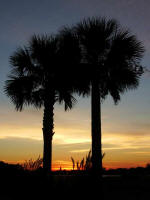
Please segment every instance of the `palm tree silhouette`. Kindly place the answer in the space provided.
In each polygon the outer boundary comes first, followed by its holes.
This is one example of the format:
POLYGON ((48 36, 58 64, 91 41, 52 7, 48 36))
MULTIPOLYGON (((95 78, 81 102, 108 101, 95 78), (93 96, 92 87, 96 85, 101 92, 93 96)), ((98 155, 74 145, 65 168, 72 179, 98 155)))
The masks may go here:
POLYGON ((78 58, 78 54, 80 60, 80 53, 78 47, 78 43, 70 41, 74 38, 72 37, 69 38, 69 31, 67 35, 62 33, 56 36, 49 36, 45 35, 39 36, 34 35, 29 42, 29 44, 23 48, 18 48, 10 58, 10 61, 12 69, 8 79, 5 83, 4 91, 10 98, 15 105, 17 110, 22 111, 24 106, 32 105, 36 108, 44 107, 43 124, 43 137, 44 141, 43 162, 43 167, 46 173, 47 172, 51 171, 52 153, 52 139, 54 132, 54 105, 56 102, 65 104, 65 110, 71 109, 77 100, 72 96, 75 89, 72 86, 72 80, 70 76, 71 70, 70 66, 76 65, 76 63, 79 63, 78 58), (72 51, 69 51, 71 47, 72 51))
POLYGON ((78 36, 79 40, 81 56, 81 62, 86 69, 83 68, 84 74, 83 82, 87 78, 91 88, 91 109, 92 143, 92 167, 94 172, 102 173, 102 155, 101 132, 101 103, 106 97, 109 93, 111 95, 116 105, 120 98, 120 94, 122 94, 129 89, 134 89, 138 86, 140 77, 143 72, 143 67, 139 64, 144 52, 144 49, 141 43, 137 40, 136 36, 131 34, 129 30, 124 29, 114 20, 107 20, 104 18, 94 17, 92 18, 85 19, 73 27, 74 30, 78 36))

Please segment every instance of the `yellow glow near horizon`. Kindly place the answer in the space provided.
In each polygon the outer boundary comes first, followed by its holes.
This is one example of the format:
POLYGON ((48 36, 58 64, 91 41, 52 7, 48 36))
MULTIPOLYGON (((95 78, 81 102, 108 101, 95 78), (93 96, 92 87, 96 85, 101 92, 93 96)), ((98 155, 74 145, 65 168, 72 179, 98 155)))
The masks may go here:
MULTIPOLYGON (((136 136, 136 142, 134 136, 130 135, 125 136, 125 135, 107 133, 103 133, 102 141, 103 145, 103 150, 106 154, 105 159, 104 157, 103 163, 104 167, 108 168, 127 167, 145 166, 149 162, 148 158, 150 154, 150 135, 145 138, 141 136, 136 136)), ((69 139, 68 136, 69 135, 57 134, 54 136, 53 147, 53 169, 60 169, 60 167, 63 169, 72 169, 72 164, 70 158, 74 156, 76 161, 81 161, 82 158, 85 157, 90 149, 91 144, 91 140, 89 136, 85 136, 80 138, 73 137, 72 134, 69 139), (84 148, 87 146, 88 144, 88 148, 84 148)), ((33 153, 33 159, 37 157, 38 147, 35 152, 36 153, 32 152, 25 154, 24 159, 21 159, 21 155, 27 151, 28 146, 24 146, 22 153, 19 158, 18 152, 14 149, 12 156, 5 153, 6 157, 2 159, 6 162, 13 163, 22 163, 26 160, 30 159, 30 157, 33 153)), ((41 149, 43 145, 43 139, 39 137, 35 137, 36 130, 32 130, 32 136, 22 135, 15 134, 11 138, 8 130, 8 136, 1 135, 0 138, 6 140, 14 138, 14 141, 19 140, 26 142, 26 138, 28 140, 35 141, 34 143, 40 142, 41 149)), ((42 148, 39 153, 42 155, 42 148)), ((63 129, 63 131, 65 130, 67 129, 63 129)), ((1 154, 2 156, 2 151, 1 154)))
MULTIPOLYGON (((0 116, 1 120, 0 124, 1 128, 0 133, 0 160, 12 163, 22 163, 26 160, 28 160, 31 158, 36 159, 40 154, 42 158, 43 143, 42 122, 42 118, 43 114, 42 111, 29 110, 19 113, 11 111, 9 116, 2 119, 2 116, 0 116), (15 115, 16 119, 13 116, 15 115)), ((132 132, 129 126, 126 126, 125 130, 121 130, 121 125, 117 124, 117 128, 115 127, 113 122, 110 123, 107 114, 102 120, 102 140, 103 152, 107 153, 104 158, 103 163, 104 167, 109 168, 126 167, 144 165, 149 162, 150 146, 150 136, 148 133, 147 125, 143 126, 143 134, 139 133, 139 128, 137 132, 136 131, 132 132), (104 123, 109 121, 109 125, 104 123), (145 137, 142 135, 145 134, 145 137), (113 130, 117 130, 116 132, 113 130)), ((91 148, 91 132, 90 121, 87 117, 87 112, 83 117, 80 113, 78 117, 77 110, 79 113, 79 109, 72 112, 65 113, 64 111, 56 111, 55 122, 55 133, 53 137, 53 169, 60 169, 60 165, 62 169, 72 169, 71 156, 77 161, 81 161, 84 156, 84 159, 91 148), (62 118, 65 114, 65 120, 62 118)))

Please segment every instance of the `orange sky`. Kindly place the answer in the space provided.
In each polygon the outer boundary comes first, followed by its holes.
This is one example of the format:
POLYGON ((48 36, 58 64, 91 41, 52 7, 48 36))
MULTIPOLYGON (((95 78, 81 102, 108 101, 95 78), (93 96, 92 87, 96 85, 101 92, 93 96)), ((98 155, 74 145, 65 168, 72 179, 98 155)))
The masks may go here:
MULTIPOLYGON (((110 98, 106 99, 102 105, 102 138, 103 150, 106 154, 103 161, 103 166, 107 168, 111 168, 144 166, 148 163, 150 163, 150 123, 149 121, 150 117, 150 97, 145 98, 145 94, 149 94, 150 77, 144 77, 138 90, 128 92, 123 96, 119 105, 115 106, 110 98)), ((40 154, 42 158, 43 141, 42 134, 42 124, 43 110, 37 110, 31 107, 26 109, 21 112, 16 112, 13 105, 8 101, 5 104, 0 102, 0 159, 6 162, 21 163, 32 158, 36 159, 40 154)), ((85 157, 91 148, 91 120, 90 115, 91 113, 90 98, 78 98, 78 103, 75 108, 68 112, 64 112, 63 105, 60 106, 56 104, 55 109, 54 121, 55 125, 55 134, 53 138, 53 168, 59 169, 61 165, 62 169, 72 168, 71 157, 80 162, 82 158, 85 157)))
MULTIPOLYGON (((150 160, 150 140, 149 127, 147 123, 143 123, 143 118, 147 119, 146 115, 144 116, 139 107, 139 115, 135 115, 134 104, 132 104, 128 108, 129 102, 127 98, 115 107, 110 99, 106 100, 102 106, 102 136, 103 150, 106 154, 103 161, 103 166, 106 168, 111 168, 145 166, 150 160)), ((21 112, 16 112, 11 104, 8 108, 1 107, 0 124, 1 127, 0 132, 0 159, 6 162, 21 163, 31 158, 36 159, 40 154, 42 158, 43 141, 41 127, 42 129, 42 121, 43 111, 32 108, 28 108, 21 112)), ((60 165, 62 169, 71 169, 72 167, 71 156, 77 161, 81 161, 81 159, 87 155, 91 147, 91 135, 90 131, 91 127, 90 114, 90 99, 79 99, 79 102, 73 110, 69 112, 64 112, 63 107, 56 105, 55 108, 55 134, 53 138, 53 169, 60 169, 60 165)))

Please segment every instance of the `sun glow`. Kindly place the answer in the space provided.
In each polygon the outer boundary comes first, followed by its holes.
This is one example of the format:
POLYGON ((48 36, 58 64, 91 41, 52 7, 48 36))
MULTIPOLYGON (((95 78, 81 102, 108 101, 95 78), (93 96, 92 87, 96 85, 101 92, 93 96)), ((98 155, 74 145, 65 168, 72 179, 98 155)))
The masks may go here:
MULTIPOLYGON (((31 159, 31 158, 36 159, 40 154, 42 157, 43 145, 43 139, 41 119, 42 119, 42 112, 40 112, 40 117, 38 112, 32 111, 23 113, 11 112, 17 116, 17 122, 13 121, 13 117, 9 116, 10 118, 7 124, 3 123, 4 119, 0 124, 1 125, 0 136, 0 160, 4 160, 7 162, 23 163, 23 161, 31 159)), ((109 131, 104 122, 102 128, 102 149, 106 154, 103 161, 103 166, 107 168, 128 167, 143 166, 149 162, 150 148, 150 137, 146 131, 146 127, 143 131, 146 137, 143 137, 143 134, 134 132, 130 133, 128 128, 126 132, 114 132, 109 131)), ((84 159, 91 148, 91 137, 90 122, 82 119, 78 125, 76 121, 70 119, 76 117, 70 112, 68 113, 69 119, 64 120, 62 124, 60 118, 58 121, 58 116, 56 112, 55 133, 53 137, 53 169, 57 170, 62 169, 72 169, 71 157, 75 158, 76 161, 80 161, 84 156, 84 159), (66 121, 71 122, 67 125, 66 121), (85 125, 88 123, 88 126, 85 125)), ((114 125, 110 123, 109 130, 115 130, 114 125)), ((109 119, 105 117, 103 121, 107 120, 108 122, 109 119)))

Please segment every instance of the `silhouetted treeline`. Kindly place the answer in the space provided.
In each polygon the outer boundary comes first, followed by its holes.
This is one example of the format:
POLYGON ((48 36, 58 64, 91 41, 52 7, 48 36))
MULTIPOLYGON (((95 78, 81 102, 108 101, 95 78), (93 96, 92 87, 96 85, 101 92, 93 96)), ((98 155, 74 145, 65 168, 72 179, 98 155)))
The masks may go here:
MULTIPOLYGON (((27 174, 31 175, 40 174, 42 175, 42 171, 43 171, 42 167, 40 167, 36 170, 31 171, 24 168, 25 167, 19 164, 9 164, 2 161, 0 161, 0 176, 4 176, 2 175, 8 176, 23 175, 23 174, 27 175, 27 174)), ((150 174, 150 165, 148 164, 147 163, 146 167, 125 168, 109 169, 107 169, 103 168, 103 175, 143 175, 150 174)), ((89 170, 57 170, 52 172, 54 176, 55 175, 88 175, 92 172, 89 170)))
POLYGON ((150 166, 133 168, 127 169, 123 168, 115 169, 111 169, 107 170, 103 169, 103 180, 94 178, 90 176, 90 172, 82 170, 73 170, 69 171, 65 170, 53 171, 52 176, 44 176, 42 167, 34 171, 25 170, 21 165, 8 164, 0 161, 0 199, 22 200, 33 199, 50 199, 53 195, 57 198, 61 198, 65 197, 65 199, 80 198, 89 198, 94 199, 94 196, 100 197, 101 200, 105 200, 114 198, 117 200, 123 199, 123 200, 127 199, 131 200, 138 199, 145 199, 149 193, 150 183, 150 166))

